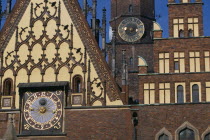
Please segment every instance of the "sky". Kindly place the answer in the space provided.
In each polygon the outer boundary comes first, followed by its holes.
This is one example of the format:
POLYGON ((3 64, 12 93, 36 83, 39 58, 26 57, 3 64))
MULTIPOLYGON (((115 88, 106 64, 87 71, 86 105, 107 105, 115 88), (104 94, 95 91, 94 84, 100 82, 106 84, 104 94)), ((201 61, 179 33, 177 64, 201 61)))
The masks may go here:
MULTIPOLYGON (((163 30, 163 37, 166 38, 168 37, 168 9, 167 4, 168 0, 155 0, 155 5, 156 3, 155 10, 156 15, 160 15, 160 18, 156 18, 158 23, 159 23, 163 30)), ((107 10, 107 42, 109 42, 108 39, 109 25, 108 21, 110 20, 110 11, 111 13, 110 5, 110 1, 112 0, 98 0, 97 5, 97 17, 98 19, 102 19, 102 9, 105 7, 107 10)), ((203 0, 204 4, 203 8, 204 20, 204 35, 206 36, 210 36, 210 0, 203 0)), ((3 10, 6 8, 6 0, 2 0, 3 10)), ((89 5, 92 6, 92 0, 87 0, 89 5)), ((83 0, 78 0, 81 5, 82 8, 83 6, 83 0)), ((91 14, 89 13, 88 17, 89 19, 91 18, 91 14)), ((12 0, 13 6, 16 0, 12 0)), ((194 1, 196 0, 191 0, 194 1)), ((3 21, 5 20, 4 18, 3 21)))

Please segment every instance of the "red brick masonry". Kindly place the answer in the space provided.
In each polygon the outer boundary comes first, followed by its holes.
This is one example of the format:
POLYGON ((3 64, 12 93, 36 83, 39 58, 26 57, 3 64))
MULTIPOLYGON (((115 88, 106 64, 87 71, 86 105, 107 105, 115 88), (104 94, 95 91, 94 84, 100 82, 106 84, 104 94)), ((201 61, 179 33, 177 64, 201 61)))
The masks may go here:
MULTIPOLYGON (((203 133, 210 125, 210 103, 201 103, 197 104, 176 104, 154 105, 144 105, 128 106, 124 106, 113 108, 82 108, 74 109, 70 108, 65 110, 65 127, 64 129, 67 136, 62 137, 58 137, 55 139, 80 140, 132 140, 133 132, 132 115, 133 111, 138 113, 137 139, 148 140, 154 140, 157 133, 164 127, 171 133, 174 139, 176 129, 180 127, 183 123, 187 121, 193 125, 199 132, 200 138, 203 133)), ((0 138, 2 138, 5 131, 6 125, 7 120, 1 120, 0 138)), ((34 139, 38 140, 47 139, 47 138, 52 139, 52 137, 34 137, 20 138, 23 139, 34 139)), ((0 115, 3 117, 3 114, 0 115)))

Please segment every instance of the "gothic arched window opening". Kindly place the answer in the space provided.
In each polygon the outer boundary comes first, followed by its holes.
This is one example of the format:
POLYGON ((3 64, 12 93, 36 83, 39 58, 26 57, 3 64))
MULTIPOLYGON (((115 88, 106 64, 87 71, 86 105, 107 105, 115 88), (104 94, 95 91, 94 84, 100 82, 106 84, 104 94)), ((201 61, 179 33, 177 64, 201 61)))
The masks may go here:
POLYGON ((194 131, 188 128, 187 128, 183 129, 183 130, 179 132, 179 140, 195 140, 195 136, 194 131))
POLYGON ((168 135, 164 134, 163 134, 159 136, 158 140, 169 140, 169 139, 168 135))
POLYGON ((210 133, 209 133, 205 135, 204 140, 210 140, 210 133))
POLYGON ((11 83, 13 83, 12 80, 13 79, 8 78, 4 80, 3 93, 3 95, 11 95, 12 91, 13 84, 11 83))
POLYGON ((172 136, 170 132, 164 127, 165 128, 162 128, 157 134, 156 133, 155 140, 172 140, 172 136))
POLYGON ((74 75, 73 82, 73 92, 77 93, 81 93, 82 91, 82 77, 80 75, 76 75, 75 77, 74 75))

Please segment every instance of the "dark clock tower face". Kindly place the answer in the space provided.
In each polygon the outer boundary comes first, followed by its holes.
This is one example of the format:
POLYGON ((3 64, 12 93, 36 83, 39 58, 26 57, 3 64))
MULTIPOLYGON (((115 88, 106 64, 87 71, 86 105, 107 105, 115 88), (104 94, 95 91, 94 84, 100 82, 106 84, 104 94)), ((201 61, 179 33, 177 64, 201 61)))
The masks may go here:
POLYGON ((119 36, 125 41, 128 42, 134 42, 140 39, 143 35, 145 30, 143 22, 137 18, 133 17, 130 17, 125 19, 119 24, 118 29, 119 36))

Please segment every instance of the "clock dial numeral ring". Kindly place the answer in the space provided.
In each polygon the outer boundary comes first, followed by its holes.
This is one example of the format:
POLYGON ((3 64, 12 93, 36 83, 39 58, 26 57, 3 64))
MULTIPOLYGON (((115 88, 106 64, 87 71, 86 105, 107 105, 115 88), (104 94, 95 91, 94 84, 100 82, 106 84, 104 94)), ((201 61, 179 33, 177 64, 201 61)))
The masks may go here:
POLYGON ((125 41, 129 42, 133 42, 137 41, 142 38, 143 35, 145 30, 143 22, 137 18, 133 17, 129 17, 129 18, 124 19, 120 24, 118 27, 118 32, 120 37, 125 41))
POLYGON ((35 92, 37 93, 33 93, 26 101, 24 107, 24 117, 29 126, 31 127, 38 130, 44 130, 52 128, 60 119, 62 115, 62 104, 59 98, 55 93, 51 92, 35 92))

